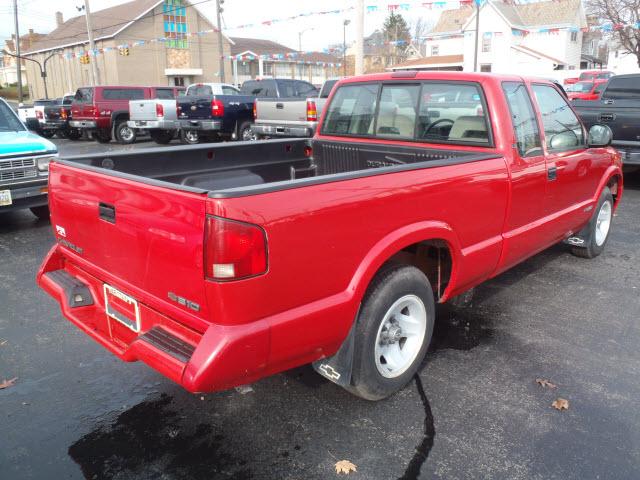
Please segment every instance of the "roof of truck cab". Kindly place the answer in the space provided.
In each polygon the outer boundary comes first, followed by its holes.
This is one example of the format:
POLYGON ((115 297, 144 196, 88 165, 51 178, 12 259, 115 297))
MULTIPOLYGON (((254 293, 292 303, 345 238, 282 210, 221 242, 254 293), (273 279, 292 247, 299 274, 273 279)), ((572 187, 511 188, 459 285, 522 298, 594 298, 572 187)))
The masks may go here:
MULTIPOLYGON (((488 73, 464 72, 440 71, 399 71, 393 72, 377 73, 350 77, 342 80, 341 83, 349 83, 371 81, 405 81, 428 80, 480 82, 489 80, 500 81, 522 81, 523 79, 534 80, 534 77, 524 77, 515 75, 488 73)), ((545 79, 535 78, 536 81, 552 81, 545 79)))

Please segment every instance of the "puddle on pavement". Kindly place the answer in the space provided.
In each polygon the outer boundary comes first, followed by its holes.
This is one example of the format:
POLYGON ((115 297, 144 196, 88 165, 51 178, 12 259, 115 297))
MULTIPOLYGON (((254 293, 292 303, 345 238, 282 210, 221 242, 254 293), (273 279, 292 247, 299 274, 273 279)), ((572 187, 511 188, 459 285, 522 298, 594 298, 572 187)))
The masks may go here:
POLYGON ((445 349, 452 349, 465 351, 473 348, 492 337, 494 332, 489 326, 489 322, 488 317, 479 312, 479 309, 471 306, 461 307, 446 304, 444 305, 438 305, 436 311, 436 320, 430 350, 435 351, 445 349))
POLYGON ((203 423, 190 424, 172 408, 172 398, 163 394, 159 399, 143 402, 120 414, 113 424, 101 427, 84 436, 69 447, 68 454, 79 465, 86 479, 102 480, 125 478, 157 478, 190 479, 222 477, 243 480, 253 478, 245 467, 246 461, 230 454, 225 449, 225 436, 216 433, 213 426, 203 423))

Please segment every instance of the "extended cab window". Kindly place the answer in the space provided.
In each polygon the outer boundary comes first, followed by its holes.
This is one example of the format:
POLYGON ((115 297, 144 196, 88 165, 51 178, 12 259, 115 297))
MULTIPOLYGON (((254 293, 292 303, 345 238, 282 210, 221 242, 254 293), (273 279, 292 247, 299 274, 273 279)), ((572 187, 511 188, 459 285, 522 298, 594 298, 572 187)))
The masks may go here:
POLYGON ((417 132, 418 138, 425 141, 449 143, 467 143, 490 144, 490 139, 488 125, 482 94, 478 86, 474 84, 456 83, 429 83, 423 85, 420 101, 418 128, 417 132))
POLYGON ((521 157, 533 156, 542 154, 539 129, 531 101, 530 97, 524 84, 519 82, 503 82, 503 89, 508 103, 515 135, 518 150, 521 157))
POLYGON ((612 77, 609 81, 606 89, 603 94, 603 98, 612 99, 640 99, 640 83, 637 77, 612 77))
POLYGON ((379 107, 376 124, 376 136, 388 136, 409 139, 413 139, 414 135, 417 108, 420 91, 420 85, 400 84, 402 85, 383 85, 381 94, 379 107))
POLYGON ((0 101, 0 131, 4 132, 11 131, 22 131, 26 129, 19 119, 11 109, 4 101, 0 101))
POLYGON ((76 93, 74 98, 74 102, 82 104, 88 104, 92 103, 93 99, 93 89, 89 88, 81 88, 76 91, 76 93))
POLYGON ((156 92, 156 98, 159 99, 173 99, 175 98, 173 89, 157 89, 156 92))
POLYGON ((373 135, 373 123, 379 86, 378 84, 343 85, 336 92, 330 104, 322 129, 322 134, 333 135, 373 135))
POLYGON ((546 145, 549 151, 559 151, 579 147, 584 145, 584 133, 580 122, 565 99, 554 87, 547 85, 535 84, 533 90, 541 113, 546 145))
POLYGON ((317 95, 318 91, 312 84, 305 82, 299 81, 296 86, 297 96, 302 97, 309 97, 317 95))
POLYGON ((144 91, 141 89, 111 89, 105 88, 102 93, 103 99, 108 100, 139 100, 144 99, 144 91))

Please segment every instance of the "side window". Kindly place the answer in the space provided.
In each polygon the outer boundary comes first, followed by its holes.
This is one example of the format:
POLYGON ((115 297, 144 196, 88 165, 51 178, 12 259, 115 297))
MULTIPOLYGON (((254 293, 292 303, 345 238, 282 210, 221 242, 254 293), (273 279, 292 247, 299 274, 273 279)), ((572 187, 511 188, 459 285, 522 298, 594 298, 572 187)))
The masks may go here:
POLYGON ((601 94, 604 89, 606 85, 606 83, 599 83, 595 88, 593 93, 597 94, 601 94))
POLYGON ((297 96, 301 97, 305 97, 316 96, 318 92, 316 88, 312 84, 304 82, 297 82, 297 96))
POLYGON ((279 94, 280 98, 288 98, 297 97, 294 83, 292 80, 278 80, 278 87, 280 95, 279 94))
POLYGON ((173 89, 156 89, 156 98, 159 99, 174 99, 174 93, 173 89))
POLYGON ((640 82, 638 76, 626 77, 617 77, 613 76, 608 82, 608 86, 604 92, 603 98, 614 99, 640 99, 640 82))
POLYGON ((389 136, 399 138, 414 138, 416 115, 420 90, 420 85, 402 84, 404 85, 383 85, 381 94, 378 114, 376 124, 376 136, 389 136))
POLYGON ((105 88, 102 93, 103 99, 108 100, 139 100, 144 99, 144 91, 141 89, 111 89, 105 88))
POLYGON ((524 84, 519 82, 504 82, 502 86, 509 108, 512 120, 518 150, 521 157, 528 157, 542 154, 541 143, 539 129, 531 101, 526 88, 524 84))
POLYGON ((222 89, 222 93, 225 95, 239 95, 239 93, 235 88, 228 86, 224 86, 223 84, 222 89))
POLYGON ((533 86, 533 90, 541 113, 546 145, 549 151, 559 151, 579 147, 584 145, 584 134, 581 123, 571 109, 568 103, 556 89, 551 86, 538 84, 533 86))
POLYGON ((338 89, 328 107, 326 119, 322 127, 322 133, 329 135, 373 135, 373 123, 379 86, 378 84, 359 84, 343 86, 338 89))

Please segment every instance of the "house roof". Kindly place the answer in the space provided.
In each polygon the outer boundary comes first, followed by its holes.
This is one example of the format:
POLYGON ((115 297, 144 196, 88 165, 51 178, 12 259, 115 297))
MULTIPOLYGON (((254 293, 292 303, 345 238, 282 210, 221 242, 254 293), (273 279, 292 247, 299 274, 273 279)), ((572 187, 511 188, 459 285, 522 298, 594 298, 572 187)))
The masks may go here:
POLYGON ((544 58, 553 62, 558 65, 566 65, 566 62, 550 56, 546 54, 530 48, 519 45, 512 45, 511 48, 517 51, 520 51, 528 55, 540 58, 544 58))
MULTIPOLYGON (((25 34, 20 37, 20 46, 23 51, 30 49, 32 45, 39 41, 46 36, 45 34, 35 33, 31 31, 29 33, 25 34)), ((5 46, 7 51, 11 52, 15 52, 15 38, 5 39, 5 46)))
MULTIPOLYGON (((92 26, 95 40, 111 38, 142 16, 163 2, 159 0, 134 0, 116 6, 97 11, 91 13, 92 26)), ((32 53, 49 50, 65 46, 86 43, 88 40, 85 16, 81 15, 68 20, 47 35, 41 40, 32 45, 28 53, 32 53)))
POLYGON ((237 55, 242 54, 247 52, 251 52, 256 55, 264 55, 295 52, 295 50, 273 41, 260 39, 236 37, 231 37, 231 39, 234 44, 231 45, 231 55, 237 55))
POLYGON ((439 19, 434 28, 430 33, 440 33, 460 31, 462 27, 474 12, 473 8, 467 7, 463 7, 456 10, 446 10, 442 12, 439 19))
POLYGON ((464 59, 464 55, 444 55, 440 56, 434 56, 410 60, 390 67, 394 70, 401 69, 407 69, 425 67, 429 67, 449 65, 453 66, 462 65, 464 59))

